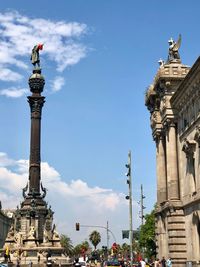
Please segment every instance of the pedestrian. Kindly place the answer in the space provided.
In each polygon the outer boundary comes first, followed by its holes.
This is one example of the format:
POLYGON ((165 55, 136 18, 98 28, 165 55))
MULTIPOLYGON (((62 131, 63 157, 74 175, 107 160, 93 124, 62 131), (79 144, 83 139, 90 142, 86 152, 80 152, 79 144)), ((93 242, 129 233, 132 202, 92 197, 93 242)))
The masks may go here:
POLYGON ((6 263, 8 258, 6 254, 6 251, 4 254, 4 262, 6 263))
POLYGON ((74 267, 81 267, 81 263, 80 265, 79 260, 80 259, 76 258, 74 264, 73 263, 74 267))
POLYGON ((17 262, 16 267, 20 267, 20 262, 18 258, 17 262))
POLYGON ((157 259, 159 258, 155 259, 154 263, 154 267, 159 267, 160 263, 159 259, 157 259))
POLYGON ((166 267, 166 261, 164 255, 161 261, 161 267, 166 267))
POLYGON ((146 267, 146 263, 143 258, 142 260, 141 258, 140 262, 140 266, 142 267, 146 267))
POLYGON ((30 259, 29 266, 30 267, 34 266, 33 265, 32 261, 30 259))
POLYGON ((170 257, 169 257, 166 262, 167 267, 172 267, 172 261, 170 257))

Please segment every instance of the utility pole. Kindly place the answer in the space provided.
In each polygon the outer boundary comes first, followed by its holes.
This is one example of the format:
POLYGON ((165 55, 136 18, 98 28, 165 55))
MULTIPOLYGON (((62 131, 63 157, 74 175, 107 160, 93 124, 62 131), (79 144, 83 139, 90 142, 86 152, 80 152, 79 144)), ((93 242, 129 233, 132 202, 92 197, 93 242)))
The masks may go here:
POLYGON ((129 200, 129 222, 130 224, 129 229, 130 247, 130 267, 134 266, 133 265, 133 245, 132 247, 133 241, 133 231, 132 214, 132 184, 131 167, 131 151, 129 151, 128 156, 128 164, 124 165, 126 166, 128 170, 126 174, 127 178, 128 176, 127 183, 129 187, 129 195, 127 196, 126 197, 127 200, 129 200))
POLYGON ((143 193, 143 186, 141 183, 141 198, 140 202, 141 206, 141 217, 140 215, 141 219, 141 225, 145 224, 144 223, 144 209, 146 208, 143 204, 143 200, 145 197, 145 195, 143 193))

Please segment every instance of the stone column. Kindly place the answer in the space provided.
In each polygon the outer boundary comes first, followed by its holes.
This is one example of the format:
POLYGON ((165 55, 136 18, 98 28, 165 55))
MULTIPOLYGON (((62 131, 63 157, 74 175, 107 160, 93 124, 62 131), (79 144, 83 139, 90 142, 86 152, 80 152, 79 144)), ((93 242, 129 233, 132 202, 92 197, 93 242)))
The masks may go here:
POLYGON ((178 200, 179 198, 179 193, 178 174, 178 169, 177 150, 176 130, 176 126, 175 123, 171 120, 169 121, 168 122, 168 129, 166 139, 166 150, 167 160, 166 164, 167 168, 167 184, 168 200, 178 200))
POLYGON ((28 101, 30 106, 31 112, 31 132, 30 149, 30 153, 29 176, 29 195, 40 195, 40 178, 41 180, 40 173, 40 150, 41 122, 41 118, 42 108, 45 101, 45 97, 41 96, 41 92, 43 91, 44 84, 45 82, 40 69, 35 69, 34 71, 33 69, 33 74, 29 79, 29 84, 32 95, 28 97, 28 101))
POLYGON ((165 150, 165 142, 163 134, 162 133, 158 135, 156 144, 157 146, 156 157, 157 175, 157 203, 159 204, 165 202, 167 199, 167 186, 166 169, 165 150))

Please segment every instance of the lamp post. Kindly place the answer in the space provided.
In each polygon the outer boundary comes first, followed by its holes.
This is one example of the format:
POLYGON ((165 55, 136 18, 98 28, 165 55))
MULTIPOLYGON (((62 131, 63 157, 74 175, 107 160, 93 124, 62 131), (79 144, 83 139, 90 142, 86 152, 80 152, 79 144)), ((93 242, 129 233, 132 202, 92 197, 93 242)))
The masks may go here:
POLYGON ((133 231, 132 214, 132 185, 131 168, 131 151, 129 151, 128 156, 128 164, 125 165, 128 170, 126 174, 127 178, 127 182, 129 189, 129 195, 127 196, 126 197, 127 200, 129 200, 129 229, 130 247, 130 266, 132 267, 133 265, 133 246, 132 248, 133 240, 133 231))

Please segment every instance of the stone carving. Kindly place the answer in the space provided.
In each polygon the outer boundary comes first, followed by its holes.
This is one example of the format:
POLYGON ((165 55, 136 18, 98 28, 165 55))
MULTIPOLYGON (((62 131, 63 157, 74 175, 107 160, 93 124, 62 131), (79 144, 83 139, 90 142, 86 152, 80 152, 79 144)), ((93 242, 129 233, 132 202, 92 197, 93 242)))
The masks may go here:
POLYGON ((46 230, 45 228, 44 230, 43 237, 43 241, 44 243, 48 243, 51 238, 51 232, 46 230))
POLYGON ((17 243, 19 245, 23 244, 22 243, 22 233, 20 232, 16 232, 18 233, 15 233, 14 239, 15 243, 17 243))
POLYGON ((160 58, 158 62, 160 67, 163 67, 165 63, 165 61, 161 59, 160 58))
POLYGON ((28 101, 30 105, 31 111, 31 116, 38 117, 42 116, 41 115, 41 111, 44 103, 45 102, 43 97, 34 98, 28 97, 29 100, 28 101))
POLYGON ((54 223, 52 231, 52 239, 56 241, 56 240, 60 240, 60 238, 58 232, 56 230, 56 226, 54 223))
POLYGON ((199 147, 200 147, 200 126, 196 126, 196 132, 194 136, 194 140, 197 142, 199 147))
POLYGON ((185 137, 183 144, 182 151, 184 151, 186 155, 186 158, 193 158, 196 146, 196 142, 194 141, 190 141, 186 138, 185 137))
POLYGON ((174 61, 174 60, 178 61, 176 60, 180 61, 180 58, 179 51, 178 51, 181 45, 181 34, 179 34, 179 37, 176 43, 171 37, 170 40, 167 42, 169 43, 169 47, 168 62, 174 61))
POLYGON ((27 198, 26 192, 28 189, 28 182, 26 185, 22 190, 22 194, 25 200, 26 196, 27 198))
POLYGON ((41 190, 43 191, 42 198, 45 198, 47 190, 45 187, 44 188, 41 182, 41 190))
POLYGON ((30 226, 29 232, 28 235, 28 239, 35 239, 35 233, 36 235, 35 228, 34 226, 30 226))

